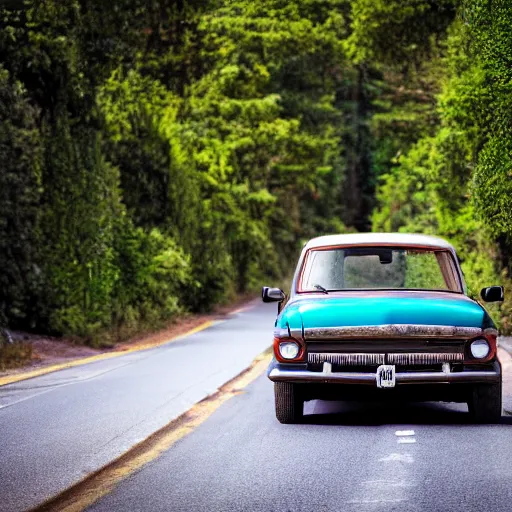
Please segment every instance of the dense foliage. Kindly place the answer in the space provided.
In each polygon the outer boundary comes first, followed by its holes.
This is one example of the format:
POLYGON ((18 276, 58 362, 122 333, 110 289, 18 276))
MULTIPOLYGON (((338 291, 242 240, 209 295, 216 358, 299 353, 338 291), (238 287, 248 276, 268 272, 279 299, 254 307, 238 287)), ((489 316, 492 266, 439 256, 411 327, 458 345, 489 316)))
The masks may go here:
MULTIPOLYGON (((404 138, 388 169, 381 176, 381 185, 378 191, 379 206, 373 214, 374 229, 428 232, 448 237, 458 249, 471 293, 477 296, 480 287, 501 279, 508 289, 510 298, 510 281, 512 246, 512 208, 509 199, 512 188, 511 90, 512 84, 510 61, 512 54, 512 7, 505 2, 489 0, 465 0, 459 4, 457 17, 448 30, 446 40, 429 42, 431 56, 417 71, 404 77, 412 87, 419 88, 426 95, 433 84, 434 99, 423 115, 410 118, 411 131, 419 135, 411 139, 404 138)), ((512 303, 508 300, 500 309, 502 328, 511 330, 512 303)), ((379 151, 386 146, 377 146, 379 151)))
MULTIPOLYGON (((0 297, 0 321, 16 327, 75 335, 93 341, 109 333, 116 338, 172 318, 182 310, 205 310, 268 279, 284 278, 303 240, 319 234, 361 229, 436 232, 451 239, 461 252, 468 280, 474 288, 498 279, 508 268, 512 245, 512 211, 507 200, 511 191, 511 37, 512 7, 488 0, 235 0, 120 0, 30 0, 6 2, 0 9, 0 297)), ((506 326, 507 305, 502 311, 506 326)))

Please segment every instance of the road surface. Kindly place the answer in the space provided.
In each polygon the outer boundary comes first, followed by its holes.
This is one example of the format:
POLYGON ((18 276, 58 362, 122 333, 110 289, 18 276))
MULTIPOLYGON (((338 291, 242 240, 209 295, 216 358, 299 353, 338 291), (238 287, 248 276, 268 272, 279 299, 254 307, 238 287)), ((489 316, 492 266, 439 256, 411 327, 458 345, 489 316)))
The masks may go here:
POLYGON ((22 511, 40 504, 103 466, 168 423, 241 372, 262 352, 271 345, 276 306, 259 303, 257 307, 231 316, 206 330, 167 345, 53 373, 0 388, 0 512, 22 511))
MULTIPOLYGON (((281 512, 354 511, 491 512, 512 510, 512 418, 505 414, 500 425, 471 425, 465 404, 354 404, 314 401, 306 404, 306 421, 299 425, 280 425, 274 417, 272 385, 264 374, 219 407, 201 426, 174 444, 164 454, 124 480, 107 495, 88 508, 92 511, 214 511, 281 512)), ((0 511, 25 510, 62 490, 120 454, 168 422, 248 366, 254 357, 264 350, 271 340, 275 307, 260 305, 202 332, 166 346, 103 361, 0 388, 0 427, 2 434, 0 449, 0 511)), ((504 402, 511 411, 512 362, 508 356, 504 402)))
POLYGON ((263 512, 368 512, 373 511, 428 512, 511 512, 512 505, 512 418, 504 417, 501 424, 490 426, 468 424, 467 406, 429 403, 394 407, 377 404, 350 405, 331 402, 309 402, 305 425, 281 425, 275 420, 272 399, 272 385, 264 375, 247 388, 245 393, 234 397, 219 408, 203 425, 176 444, 160 458, 120 484, 116 490, 89 508, 94 512, 128 511, 263 512))

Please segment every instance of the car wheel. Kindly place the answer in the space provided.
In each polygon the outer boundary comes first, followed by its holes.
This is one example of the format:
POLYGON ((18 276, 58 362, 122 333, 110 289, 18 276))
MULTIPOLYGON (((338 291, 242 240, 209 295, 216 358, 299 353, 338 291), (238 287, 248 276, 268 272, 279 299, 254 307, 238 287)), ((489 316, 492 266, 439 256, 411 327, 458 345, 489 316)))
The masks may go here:
POLYGON ((500 382, 496 384, 480 384, 473 387, 468 403, 468 408, 471 415, 476 422, 481 423, 496 423, 500 421, 502 413, 502 384, 500 379, 500 382))
POLYGON ((282 424, 291 424, 300 422, 303 417, 303 413, 304 401, 301 395, 299 387, 295 384, 283 382, 275 382, 274 384, 276 417, 282 424))

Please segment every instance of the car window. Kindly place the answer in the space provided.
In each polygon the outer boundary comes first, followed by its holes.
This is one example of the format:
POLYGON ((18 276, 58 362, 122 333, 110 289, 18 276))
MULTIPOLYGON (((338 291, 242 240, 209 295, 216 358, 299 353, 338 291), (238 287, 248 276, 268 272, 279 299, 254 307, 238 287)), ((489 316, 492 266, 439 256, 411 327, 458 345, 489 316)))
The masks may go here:
POLYGON ((361 249, 341 249, 315 250, 311 251, 306 260, 302 284, 302 291, 317 291, 318 285, 329 291, 348 289, 419 289, 432 290, 461 291, 453 261, 451 257, 447 251, 434 251, 410 249, 367 248, 361 249))

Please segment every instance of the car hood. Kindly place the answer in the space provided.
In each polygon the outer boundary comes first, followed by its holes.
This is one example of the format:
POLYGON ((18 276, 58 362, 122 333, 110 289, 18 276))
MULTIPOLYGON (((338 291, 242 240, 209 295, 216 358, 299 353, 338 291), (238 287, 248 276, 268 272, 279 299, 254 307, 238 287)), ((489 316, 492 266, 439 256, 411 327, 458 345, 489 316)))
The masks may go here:
POLYGON ((345 292, 332 296, 315 294, 305 298, 301 297, 289 302, 283 310, 276 323, 278 327, 295 329, 304 328, 357 326, 375 326, 391 324, 460 326, 461 327, 483 327, 488 318, 484 309, 477 303, 462 294, 427 292, 345 292))

